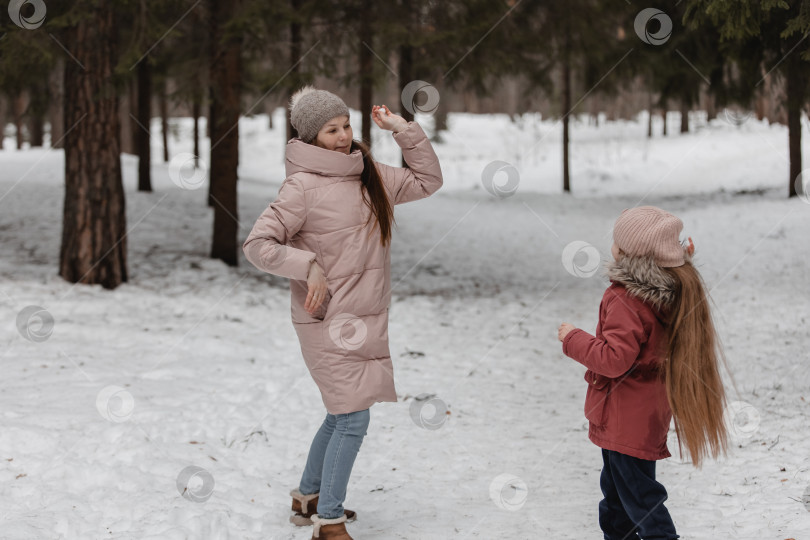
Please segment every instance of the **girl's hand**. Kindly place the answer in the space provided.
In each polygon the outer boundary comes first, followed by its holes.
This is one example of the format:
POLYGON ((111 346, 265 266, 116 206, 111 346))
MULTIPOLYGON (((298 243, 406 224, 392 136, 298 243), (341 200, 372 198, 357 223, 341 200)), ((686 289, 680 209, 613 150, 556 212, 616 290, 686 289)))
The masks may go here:
POLYGON ((308 288, 308 294, 304 306, 307 312, 311 314, 315 312, 321 305, 326 298, 327 290, 327 283, 322 268, 314 260, 311 264, 307 278, 308 288))
POLYGON ((397 133, 407 128, 408 122, 402 117, 391 112, 387 106, 383 104, 382 106, 373 105, 372 112, 372 118, 377 125, 382 129, 388 130, 397 133))
POLYGON ((577 328, 572 325, 567 323, 562 323, 558 330, 558 338, 560 342, 564 342, 565 337, 573 330, 577 328))
POLYGON ((687 247, 687 253, 691 256, 693 255, 695 250, 695 246, 693 242, 691 237, 688 237, 688 241, 689 243, 687 247))

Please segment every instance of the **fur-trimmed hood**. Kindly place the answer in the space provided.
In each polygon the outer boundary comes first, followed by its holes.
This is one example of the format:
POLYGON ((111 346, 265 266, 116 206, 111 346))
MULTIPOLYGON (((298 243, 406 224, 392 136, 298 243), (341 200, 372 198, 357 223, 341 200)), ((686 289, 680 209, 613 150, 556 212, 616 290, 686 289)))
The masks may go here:
MULTIPOLYGON (((619 260, 608 263, 607 267, 607 276, 611 281, 623 285, 629 294, 651 305, 660 312, 665 312, 671 307, 675 300, 677 294, 675 281, 666 271, 655 263, 652 257, 631 257, 624 255, 619 260)), ((686 261, 691 263, 691 258, 685 253, 686 261)))

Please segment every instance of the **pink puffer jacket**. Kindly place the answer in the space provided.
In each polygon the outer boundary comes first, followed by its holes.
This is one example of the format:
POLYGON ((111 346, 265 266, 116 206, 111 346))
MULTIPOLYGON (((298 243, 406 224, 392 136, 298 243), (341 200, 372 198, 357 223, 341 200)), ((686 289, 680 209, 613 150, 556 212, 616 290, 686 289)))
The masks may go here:
MULTIPOLYGON (((397 401, 388 342, 388 311, 391 295, 390 268, 390 244, 382 247, 376 219, 369 220, 370 210, 363 200, 360 176, 364 165, 359 150, 347 155, 292 139, 286 147, 286 178, 276 199, 259 217, 243 246, 247 260, 263 271, 290 278, 292 319, 306 364, 322 395, 327 411, 334 415, 364 410, 379 401, 397 401), (323 268, 328 284, 328 295, 320 309, 311 316, 304 308, 308 289, 306 279, 313 258, 323 268)), ((442 175, 438 159, 421 127, 412 121, 405 130, 393 135, 411 169, 376 164, 393 205, 428 197, 442 186, 442 175)))

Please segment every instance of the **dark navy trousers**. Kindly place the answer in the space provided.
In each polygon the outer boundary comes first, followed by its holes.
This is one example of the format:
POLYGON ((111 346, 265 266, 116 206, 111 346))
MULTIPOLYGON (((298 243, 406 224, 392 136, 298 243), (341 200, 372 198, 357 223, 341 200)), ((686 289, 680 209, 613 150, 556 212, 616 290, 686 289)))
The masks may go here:
POLYGON ((604 498, 599 504, 599 521, 605 540, 671 540, 679 538, 669 513, 663 503, 667 498, 666 488, 655 480, 655 461, 644 460, 613 451, 602 449, 604 466, 601 474, 600 483, 604 498))

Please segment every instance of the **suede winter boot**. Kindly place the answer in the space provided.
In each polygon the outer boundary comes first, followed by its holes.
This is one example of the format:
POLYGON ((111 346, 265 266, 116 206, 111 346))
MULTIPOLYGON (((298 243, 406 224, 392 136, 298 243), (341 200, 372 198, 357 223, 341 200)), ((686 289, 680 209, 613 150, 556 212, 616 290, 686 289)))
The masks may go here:
MULTIPOLYGON (((302 494, 297 487, 290 492, 292 499, 290 522, 298 526, 308 526, 313 524, 311 517, 317 513, 317 508, 319 495, 318 493, 306 495, 302 494)), ((343 511, 347 521, 352 522, 356 520, 356 512, 347 509, 343 511)))
POLYGON ((317 514, 312 515, 312 522, 314 526, 312 540, 353 540, 347 531, 345 526, 347 519, 345 515, 334 519, 326 519, 322 518, 317 514))
POLYGON ((297 526, 307 526, 312 525, 311 517, 317 513, 318 493, 307 495, 302 494, 297 487, 290 492, 292 499, 290 522, 297 526))

